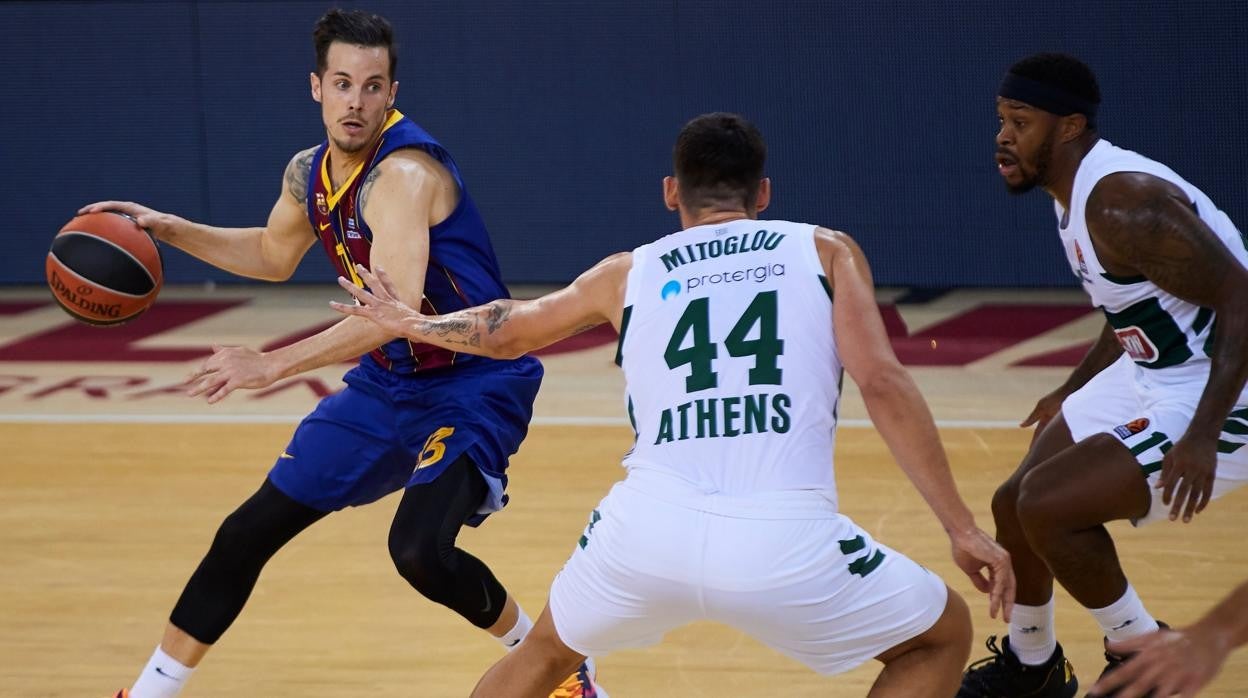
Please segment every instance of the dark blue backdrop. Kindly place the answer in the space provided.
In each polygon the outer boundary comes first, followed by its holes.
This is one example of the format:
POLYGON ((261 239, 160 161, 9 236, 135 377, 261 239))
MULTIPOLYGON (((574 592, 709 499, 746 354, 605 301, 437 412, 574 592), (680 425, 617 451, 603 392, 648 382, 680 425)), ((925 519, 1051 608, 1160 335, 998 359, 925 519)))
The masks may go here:
MULTIPOLYGON (((857 237, 872 259, 878 283, 896 285, 1065 285, 1073 278, 1059 256, 1049 199, 1038 192, 1020 199, 1006 195, 992 164, 995 85, 1010 62, 1037 49, 1078 53, 1098 72, 1104 93, 1101 133, 1114 142, 1164 161, 1211 195, 1242 227, 1248 226, 1248 47, 1248 3, 1241 0, 1006 3, 985 1, 761 2, 754 0, 625 0, 612 2, 432 0, 417 3, 378 0, 363 6, 392 18, 400 41, 398 105, 454 151, 487 218, 508 281, 566 281, 599 258, 674 230, 678 221, 660 205, 660 178, 670 171, 670 143, 686 118, 711 110, 739 111, 758 122, 768 140, 775 193, 770 215, 839 227, 857 237)), ((293 153, 322 139, 318 107, 310 100, 307 75, 313 64, 309 33, 325 2, 9 2, 0 4, 0 63, 6 67, 0 121, 3 180, 0 208, 13 216, 0 234, 10 252, 0 282, 39 282, 49 239, 80 204, 103 198, 127 198, 216 225, 261 225, 278 192, 283 168, 293 153)), ((231 278, 173 250, 166 255, 169 282, 231 278)), ((332 278, 315 247, 295 278, 308 281, 332 278)))

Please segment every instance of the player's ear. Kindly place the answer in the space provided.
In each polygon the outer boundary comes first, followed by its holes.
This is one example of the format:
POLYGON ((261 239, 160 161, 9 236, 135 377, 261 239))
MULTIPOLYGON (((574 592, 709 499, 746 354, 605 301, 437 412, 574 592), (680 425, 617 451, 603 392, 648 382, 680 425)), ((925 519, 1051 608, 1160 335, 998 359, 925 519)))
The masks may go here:
POLYGON ((321 81, 319 76, 316 72, 309 73, 310 81, 310 86, 311 94, 314 100, 319 103, 322 102, 321 85, 321 81))
POLYGON ((1087 117, 1083 114, 1076 113, 1061 118, 1063 121, 1061 129, 1062 142, 1070 142, 1082 135, 1087 129, 1087 117))
POLYGON ((761 213, 769 207, 771 193, 770 178, 764 178, 760 180, 756 198, 755 213, 761 213))
POLYGON ((393 81, 390 86, 389 96, 387 103, 387 108, 393 108, 395 103, 397 92, 399 85, 398 81, 393 81))
POLYGON ((677 179, 673 176, 666 176, 663 180, 663 196, 666 207, 671 211, 677 211, 679 207, 679 195, 677 179))

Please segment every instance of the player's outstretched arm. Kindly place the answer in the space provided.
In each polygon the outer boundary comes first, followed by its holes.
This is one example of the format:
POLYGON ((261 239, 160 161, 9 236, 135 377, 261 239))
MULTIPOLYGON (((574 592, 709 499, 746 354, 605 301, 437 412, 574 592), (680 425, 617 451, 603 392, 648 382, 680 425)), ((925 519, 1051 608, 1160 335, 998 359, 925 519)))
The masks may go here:
POLYGON ((853 240, 846 234, 819 228, 815 240, 833 290, 833 323, 841 362, 862 393, 869 415, 898 463, 936 515, 950 537, 954 559, 979 590, 990 595, 990 614, 995 618, 999 609, 1008 621, 1013 604, 1015 583, 1009 554, 975 524, 974 517, 957 490, 930 411, 909 374, 894 355, 876 304, 870 271, 864 255, 853 240))
POLYGON ((1112 274, 1141 275, 1176 297, 1216 312, 1210 374, 1187 431, 1165 455, 1159 486, 1164 488, 1163 503, 1171 507, 1170 520, 1181 517, 1185 522, 1204 509, 1211 497, 1217 458, 1217 442, 1224 423, 1248 379, 1248 303, 1248 272, 1197 214, 1184 192, 1172 183, 1145 173, 1114 173, 1098 181, 1087 202, 1087 226, 1101 260, 1112 274))
POLYGON ((439 316, 423 316, 396 298, 389 274, 379 266, 373 274, 361 268, 356 269, 372 292, 361 289, 340 277, 339 284, 356 299, 357 305, 331 302, 331 307, 344 314, 367 319, 395 335, 449 349, 496 358, 514 358, 609 321, 618 330, 621 321, 625 284, 632 262, 631 253, 619 253, 603 260, 580 276, 569 286, 534 300, 500 299, 487 304, 439 316))
POLYGON ((244 228, 221 228, 194 222, 132 202, 120 201, 104 201, 91 204, 80 209, 79 214, 111 210, 128 214, 156 237, 212 265, 240 276, 269 281, 282 281, 290 278, 302 257, 316 239, 306 212, 309 168, 315 147, 296 154, 286 168, 281 191, 264 227, 244 228))
POLYGON ((1220 603, 1194 624, 1185 628, 1160 631, 1115 644, 1110 648, 1117 653, 1134 655, 1128 662, 1099 680, 1091 689, 1091 695, 1113 695, 1119 698, 1139 698, 1147 695, 1192 697, 1216 677, 1232 649, 1248 644, 1248 581, 1238 587, 1220 603))

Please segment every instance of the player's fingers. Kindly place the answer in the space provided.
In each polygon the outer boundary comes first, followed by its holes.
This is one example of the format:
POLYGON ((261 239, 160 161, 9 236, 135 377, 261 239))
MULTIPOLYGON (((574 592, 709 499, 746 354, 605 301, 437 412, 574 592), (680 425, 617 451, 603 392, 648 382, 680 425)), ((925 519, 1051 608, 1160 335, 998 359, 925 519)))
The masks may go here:
POLYGON ((183 383, 188 385, 214 372, 216 369, 204 363, 187 375, 183 383))
POLYGON ((390 298, 397 298, 392 278, 384 268, 378 266, 377 275, 379 280, 385 291, 390 298))
POLYGON ((1184 475, 1180 477, 1178 486, 1172 501, 1169 518, 1172 521, 1177 520, 1180 510, 1185 502, 1191 487, 1189 478, 1184 475))
POLYGON ((1007 558, 1004 568, 998 571, 998 577, 1001 581, 1002 589, 1003 589, 1001 610, 1004 621, 1009 622, 1011 619, 1013 606, 1015 602, 1016 588, 1016 583, 1011 564, 1007 558))
POLYGON ((1163 692, 1155 690, 1162 684, 1166 682, 1165 674, 1167 670, 1174 671, 1173 667, 1167 668, 1167 663, 1155 661, 1144 661, 1136 660, 1134 673, 1124 688, 1115 694, 1115 698, 1143 698, 1150 695, 1157 695, 1172 696, 1170 691, 1163 692))
POLYGON ((383 282, 377 273, 380 270, 371 270, 367 269, 361 264, 356 263, 356 268, 357 272, 366 285, 371 291, 372 295, 380 299, 387 299, 388 295, 383 282))
POLYGON ((1133 637, 1126 640, 1114 642, 1108 649, 1117 655, 1122 656, 1131 655, 1135 654, 1144 648, 1156 641, 1156 634, 1151 633, 1133 637))
POLYGON ((989 608, 990 617, 995 619, 1000 611, 1002 604, 1003 589, 1001 585, 1001 581, 999 577, 992 580, 992 588, 989 594, 990 605, 989 608))
POLYGON ((988 577, 983 574, 980 570, 971 570, 965 572, 977 590, 983 593, 990 593, 992 590, 992 584, 988 577))
POLYGON ((367 317, 368 313, 366 307, 361 305, 340 303, 335 301, 330 301, 329 304, 332 309, 343 314, 348 315, 367 317))
POLYGON ((1040 408, 1038 404, 1031 412, 1019 425, 1019 426, 1024 428, 1036 423, 1040 418, 1040 408))
POLYGON ((1207 478, 1200 489, 1201 498, 1195 509, 1196 514, 1203 511, 1211 499, 1212 491, 1214 484, 1213 478, 1207 478))
POLYGON ((78 210, 78 215, 108 210, 123 210, 127 202, 109 201, 102 201, 86 205, 78 210))
POLYGON ((1160 484, 1163 490, 1162 497, 1163 506, 1170 506, 1177 485, 1180 479, 1177 468, 1172 461, 1168 461, 1163 464, 1163 472, 1160 484))
POLYGON ((222 382, 222 379, 212 375, 207 375, 202 377, 188 387, 186 394, 191 397, 197 397, 206 393, 212 390, 222 382))
POLYGON ((356 263, 355 267, 356 273, 367 286, 372 287, 376 287, 376 278, 373 272, 360 263, 356 263))
POLYGON ((1199 481, 1193 482, 1189 491, 1183 515, 1183 521, 1186 523, 1190 522, 1198 504, 1204 495, 1205 487, 1204 480, 1202 477, 1199 481))
POLYGON ((1113 693, 1134 678, 1140 672, 1139 660, 1127 662, 1111 672, 1100 677, 1090 689, 1089 694, 1093 696, 1101 696, 1113 693))
POLYGON ((367 292, 357 286, 352 282, 341 276, 338 276, 338 285, 349 293, 352 297, 361 302, 366 302, 367 300, 366 296, 367 292))
POLYGON ((207 402, 210 404, 214 404, 225 398, 229 394, 233 391, 236 386, 233 380, 224 383, 207 397, 207 402))

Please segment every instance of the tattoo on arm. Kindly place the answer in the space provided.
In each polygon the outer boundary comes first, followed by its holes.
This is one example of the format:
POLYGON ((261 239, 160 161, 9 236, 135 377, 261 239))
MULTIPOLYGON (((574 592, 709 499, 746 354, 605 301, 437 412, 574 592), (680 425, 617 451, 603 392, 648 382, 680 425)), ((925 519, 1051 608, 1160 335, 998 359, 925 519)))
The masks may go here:
POLYGON ((453 344, 472 347, 482 347, 483 335, 491 335, 498 331, 509 319, 513 303, 509 300, 501 299, 491 303, 479 310, 460 311, 442 316, 426 317, 417 321, 415 328, 417 333, 422 336, 435 338, 440 343, 453 344))
POLYGON ((365 209, 368 197, 371 191, 372 186, 381 174, 381 167, 373 167, 366 176, 364 181, 361 185, 357 199, 358 202, 356 210, 361 212, 365 209))
POLYGON ((311 163, 317 148, 313 147, 296 154, 289 163, 284 174, 286 188, 294 199, 301 204, 306 204, 308 196, 310 172, 311 163))
POLYGON ((453 314, 420 320, 417 326, 418 331, 422 334, 435 336, 446 342, 468 346, 480 346, 480 332, 477 328, 478 320, 474 317, 464 317, 453 314))
POLYGON ((1206 307, 1215 307, 1220 299, 1222 286, 1234 263, 1230 253, 1195 214, 1183 192, 1169 183, 1149 176, 1132 173, 1128 175, 1110 175, 1116 179, 1105 188, 1099 183, 1088 203, 1087 222, 1099 252, 1109 260, 1131 268, 1165 290, 1184 300, 1206 307))
POLYGON ((486 326, 488 334, 492 334, 497 331, 508 321, 513 305, 510 300, 501 299, 492 302, 486 308, 486 326))

